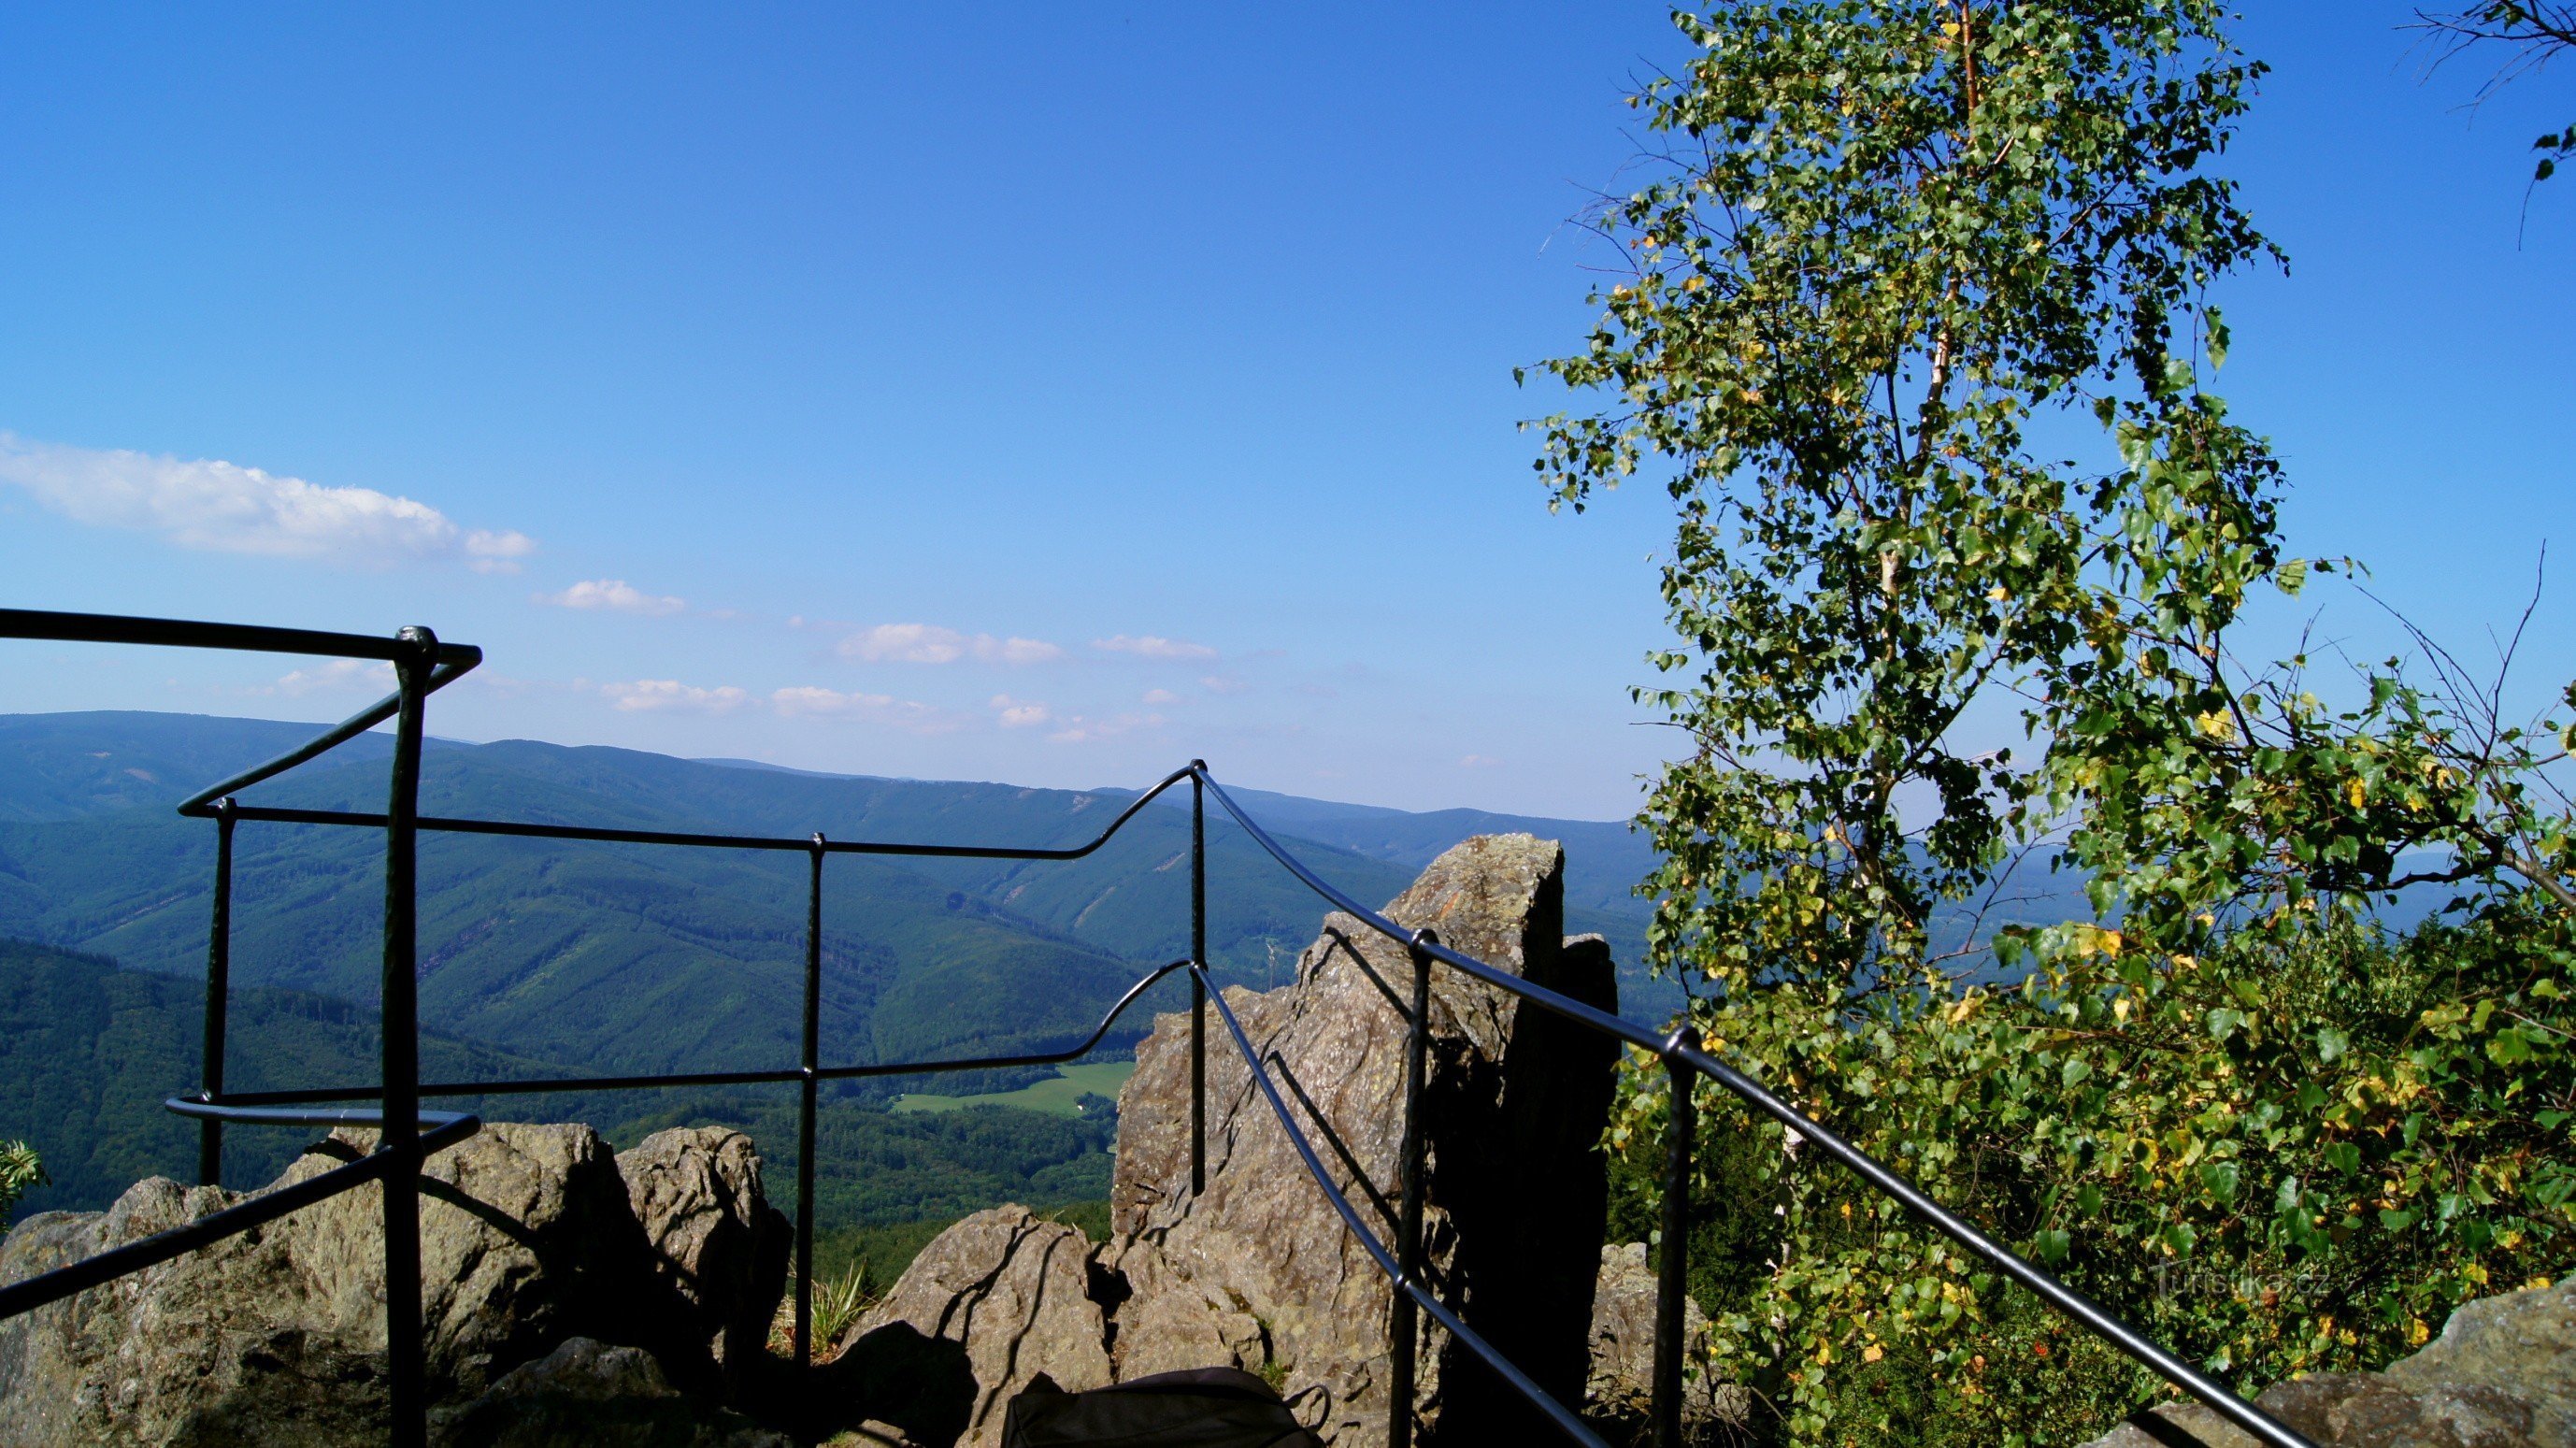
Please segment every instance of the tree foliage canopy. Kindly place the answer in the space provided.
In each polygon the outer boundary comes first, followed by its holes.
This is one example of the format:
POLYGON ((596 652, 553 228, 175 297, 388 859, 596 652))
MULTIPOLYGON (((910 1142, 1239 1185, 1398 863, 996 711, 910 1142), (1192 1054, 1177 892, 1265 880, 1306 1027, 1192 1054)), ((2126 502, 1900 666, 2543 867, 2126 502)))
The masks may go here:
MULTIPOLYGON (((2418 1341, 2462 1295, 2558 1273, 2571 1244, 2569 879, 2565 801, 2548 787, 2556 728, 2513 729, 2446 655, 2366 671, 2338 705, 2312 692, 2307 659, 2249 667, 2228 644, 2249 605, 2341 565, 2291 556, 2279 531, 2280 465, 2206 386, 2230 340, 2205 291, 2218 276, 2276 256, 2213 170, 2262 67, 2234 50, 2209 0, 1780 0, 1676 17, 1696 54, 1634 98, 1658 147, 1652 179, 1597 218, 1628 263, 1584 349, 1543 366, 1597 408, 1546 419, 1539 470, 1558 506, 1644 476, 1667 488, 1678 524, 1661 587, 1680 646, 1655 657, 1668 683, 1644 693, 1688 738, 1641 817, 1662 852, 1653 952, 1697 989, 1702 1032, 1811 1111, 2186 1353, 2257 1386, 2300 1369, 2373 1365, 2418 1341), (1935 921, 2003 905, 2014 863, 2031 852, 2088 872, 2096 918, 1936 948, 1935 921), (2401 942, 2370 922, 2369 903, 2409 884, 2464 887, 2454 919, 2401 942), (2098 462, 2063 461, 2098 426, 2098 462)), ((1790 1442, 1878 1441, 1906 1420, 1972 1442, 2081 1442, 2161 1388, 1837 1172, 1800 1169, 1779 1138, 1712 1097, 1707 1171, 1732 1181, 1753 1141, 1768 1189, 1727 1194, 1771 1265, 1758 1290, 1715 1302, 1722 1370, 1762 1388, 1790 1442)), ((1613 1145, 1651 1143, 1664 1110, 1654 1072, 1635 1075, 1613 1145)))

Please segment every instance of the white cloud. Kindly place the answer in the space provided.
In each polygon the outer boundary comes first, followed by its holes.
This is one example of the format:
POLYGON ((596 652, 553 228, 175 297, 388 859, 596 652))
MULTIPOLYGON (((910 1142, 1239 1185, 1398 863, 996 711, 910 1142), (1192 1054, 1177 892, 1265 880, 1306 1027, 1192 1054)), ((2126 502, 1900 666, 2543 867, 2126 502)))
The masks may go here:
POLYGON ((1164 660, 1211 659, 1217 657, 1217 649, 1201 644, 1151 635, 1131 636, 1121 634, 1109 638, 1092 640, 1091 646, 1099 650, 1164 660))
POLYGON ((685 685, 675 680, 642 680, 602 685, 602 691, 620 711, 643 712, 727 713, 751 702, 751 696, 741 688, 729 685, 711 689, 685 685))
POLYGON ((497 574, 516 574, 521 571, 520 559, 536 550, 536 540, 516 530, 491 531, 478 530, 465 535, 464 546, 469 558, 468 567, 478 572, 497 574))
POLYGON ((650 595, 621 580, 601 579, 578 582, 559 593, 532 595, 532 601, 543 604, 581 610, 602 609, 652 616, 665 616, 681 612, 687 604, 679 597, 650 595))
POLYGON ((1494 757, 1471 753, 1462 757, 1459 761, 1459 766, 1463 768, 1487 768, 1499 766, 1503 761, 1494 757))
POLYGON ((1166 722, 1162 715, 1154 713, 1123 713, 1104 719, 1093 719, 1080 716, 1072 716, 1063 720, 1064 727, 1046 735, 1050 741, 1072 743, 1113 737, 1141 729, 1157 727, 1166 722))
POLYGON ((1007 695, 996 695, 989 702, 989 706, 997 711, 999 723, 1005 728, 1025 728, 1042 726, 1052 722, 1054 715, 1045 703, 1015 699, 1007 695))
POLYGON ((1180 696, 1166 689, 1155 688, 1144 694, 1140 701, 1145 704, 1157 706, 1174 704, 1180 702, 1180 696))
POLYGON ((1227 676, 1212 675, 1201 678, 1200 684, 1212 693, 1225 695, 1245 692, 1250 686, 1243 680, 1227 676))
POLYGON ((844 638, 836 648, 842 657, 852 660, 944 664, 970 659, 1022 666, 1061 659, 1064 650, 1054 643, 1019 637, 999 638, 990 634, 965 634, 949 628, 918 623, 879 624, 844 638))
POLYGON ((770 695, 770 705, 783 717, 859 718, 925 734, 953 732, 965 726, 966 717, 924 703, 897 699, 889 695, 839 691, 813 686, 779 688, 770 695))
POLYGON ((800 686, 776 689, 770 697, 773 707, 784 716, 815 715, 825 716, 865 712, 890 706, 896 702, 891 696, 879 694, 843 693, 822 687, 800 686))
POLYGON ((391 692, 397 683, 391 663, 344 659, 337 659, 293 671, 281 677, 266 691, 297 698, 315 692, 353 689, 373 693, 391 692))
POLYGON ((466 531, 431 505, 361 487, 330 487, 218 460, 185 460, 124 450, 96 450, 34 442, 0 431, 0 481, 16 484, 44 506, 79 523, 157 533, 177 545, 191 549, 380 566, 411 560, 462 559, 484 571, 509 571, 537 545, 517 531, 466 531))

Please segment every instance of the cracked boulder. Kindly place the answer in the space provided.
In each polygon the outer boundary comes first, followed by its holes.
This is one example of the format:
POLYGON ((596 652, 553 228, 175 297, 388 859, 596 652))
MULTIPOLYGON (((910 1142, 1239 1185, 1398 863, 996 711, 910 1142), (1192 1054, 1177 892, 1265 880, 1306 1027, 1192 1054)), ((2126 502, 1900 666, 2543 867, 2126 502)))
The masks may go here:
POLYGON ((887 1295, 856 1324, 834 1369, 848 1377, 864 1411, 929 1442, 953 1436, 958 1448, 999 1448, 1010 1399, 1042 1380, 1070 1394, 1106 1386, 1112 1381, 1106 1317, 1092 1294, 1092 1245, 1080 1228, 1039 1218, 1022 1206, 1008 1205, 966 1217, 926 1245, 887 1295), (962 1369, 972 1379, 951 1394, 938 1387, 962 1369))
POLYGON ((724 1128, 676 1128, 656 1133, 615 1159, 632 1210, 650 1253, 649 1270, 678 1302, 694 1357, 700 1350, 713 1360, 731 1390, 739 1390, 745 1371, 763 1350, 784 1287, 792 1233, 786 1216, 767 1203, 762 1186, 760 1158, 749 1136, 724 1128))
MULTIPOLYGON (((1383 1436, 1390 1381, 1390 1285, 1314 1184, 1212 1007, 1207 1027, 1207 1177, 1204 1195, 1190 1192, 1188 1016, 1160 1015, 1121 1097, 1112 1204, 1118 1238, 1101 1255, 1128 1295, 1116 1311, 1115 1368, 1121 1380, 1177 1369, 1230 1365, 1278 1380, 1302 1422, 1328 1442, 1359 1443, 1383 1436)), ((1443 1301, 1565 1404, 1582 1402, 1607 1194, 1599 1141, 1612 1091, 1616 1043, 1446 966, 1433 966, 1426 1098, 1426 1274, 1443 1301)), ((1391 1241, 1400 1189, 1405 1053, 1413 968, 1405 947, 1336 912, 1299 960, 1295 984, 1262 994, 1230 988, 1225 997, 1332 1176, 1376 1234, 1391 1241)), ((1408 930, 1428 926, 1450 947, 1602 1009, 1617 1009, 1611 958, 1600 938, 1562 935, 1562 849, 1526 834, 1473 837, 1442 855, 1384 912, 1408 930)), ((1512 1390, 1426 1321, 1414 1402, 1430 1444, 1491 1443, 1529 1436, 1537 1420, 1512 1390)))

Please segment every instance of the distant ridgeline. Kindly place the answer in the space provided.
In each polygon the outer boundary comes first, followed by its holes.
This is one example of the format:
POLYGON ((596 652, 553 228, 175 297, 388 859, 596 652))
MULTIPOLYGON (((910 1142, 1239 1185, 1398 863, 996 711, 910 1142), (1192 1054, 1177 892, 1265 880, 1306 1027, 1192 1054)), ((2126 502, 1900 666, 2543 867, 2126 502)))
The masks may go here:
MULTIPOLYGON (((43 1150, 55 1181, 21 1210, 100 1205, 139 1175, 193 1171, 195 1130, 158 1106, 197 1081, 213 826, 171 812, 188 791, 309 739, 313 725, 178 715, 104 712, 0 717, 0 936, 31 943, 0 946, 0 1137, 25 1134, 43 1150)), ((421 1011, 426 1079, 768 1067, 796 1060, 805 910, 803 857, 429 834, 421 846, 421 1011)), ((1069 864, 836 858, 827 866, 823 1040, 827 1061, 866 1061, 1039 1050, 1077 1040, 1145 967, 1187 954, 1186 801, 1147 812, 1091 858, 1069 864)), ((423 813, 669 830, 1062 846, 1087 841, 1133 795, 829 776, 620 750, 512 742, 433 745, 424 768, 423 813)), ((368 830, 244 824, 236 840, 230 1082, 241 1089, 372 1079, 381 905, 381 837, 368 830)), ((1097 1198, 1107 1179, 1097 1124, 1032 1115, 891 1116, 875 1108, 903 1089, 966 1093, 1020 1083, 1036 1072, 849 1085, 823 1123, 824 1208, 839 1220, 900 1220, 1012 1196, 1036 1204, 1097 1198)), ((1391 898, 1432 855, 1471 832, 1522 829, 1568 841, 1568 928, 1612 939, 1631 1013, 1660 1019, 1676 999, 1641 976, 1646 905, 1625 893, 1652 861, 1625 826, 1449 811, 1431 816, 1254 794, 1252 806, 1327 876, 1364 899, 1391 898)), ((1256 988, 1282 982, 1317 921, 1314 899, 1218 814, 1209 819, 1210 955, 1227 978, 1256 988)), ((744 1125, 786 1170, 793 1092, 773 1090, 520 1098, 496 1105, 514 1119, 583 1118, 619 1137, 687 1116, 744 1125)), ((255 793, 261 803, 370 810, 383 807, 387 742, 371 735, 255 793)), ((228 1132, 228 1179, 263 1180, 296 1148, 295 1133, 228 1132)), ((1108 1042, 1124 1049, 1151 1023, 1138 1011, 1108 1042)))

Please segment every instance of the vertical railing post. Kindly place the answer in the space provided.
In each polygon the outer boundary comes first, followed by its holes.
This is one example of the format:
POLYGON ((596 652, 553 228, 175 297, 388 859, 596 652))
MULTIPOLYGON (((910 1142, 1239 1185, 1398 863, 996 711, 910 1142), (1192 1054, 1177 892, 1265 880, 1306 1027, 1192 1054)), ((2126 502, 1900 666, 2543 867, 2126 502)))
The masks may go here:
POLYGON ((1415 971, 1406 1042, 1400 1208, 1396 1248, 1400 1272, 1393 1299, 1391 1319, 1392 1355, 1388 1433, 1389 1448, 1409 1448, 1413 1431, 1419 1308, 1407 1289, 1421 1281, 1421 1250, 1426 1146, 1422 1104, 1427 1076, 1427 1049, 1430 1020, 1430 972, 1433 960, 1426 947, 1437 939, 1427 927, 1415 932, 1407 948, 1415 971))
MULTIPOLYGON (((211 1103, 220 1100, 224 1092, 229 976, 231 877, 234 832, 237 824, 235 799, 227 795, 213 806, 218 832, 210 927, 206 998, 203 1021, 201 1100, 211 1103)), ((200 1185, 220 1186, 223 1133, 221 1121, 210 1118, 200 1120, 199 1175, 200 1185)))
POLYGON ((1191 1189, 1194 1196, 1205 1192, 1205 1118, 1206 916, 1206 874, 1203 760, 1192 760, 1191 925, 1190 956, 1195 968, 1191 974, 1191 1189))
POLYGON ((379 1149, 392 1155, 391 1168, 383 1179, 385 1292, 391 1441, 399 1448, 421 1448, 426 1442, 426 1398, 422 1343, 418 1127, 419 1099, 416 934, 417 823, 426 690, 437 657, 437 638, 426 627, 407 627, 399 632, 395 663, 399 699, 387 827, 383 968, 380 1012, 383 1101, 379 1149))
POLYGON ((1668 1040, 1664 1054, 1670 1089, 1660 1234, 1658 1289, 1652 1387, 1653 1448, 1680 1448, 1682 1441, 1682 1403, 1692 1163, 1696 1131, 1695 1072, 1677 1053, 1697 1049, 1701 1041, 1696 1029, 1685 1024, 1668 1040))
POLYGON ((812 1364, 811 1317, 814 1232, 814 1194, 819 1076, 819 1018, 822 948, 822 885, 826 838, 819 830, 811 836, 810 852, 808 935, 806 949, 802 1029, 802 1069, 798 1156, 794 1328, 795 1359, 800 1370, 812 1364))

